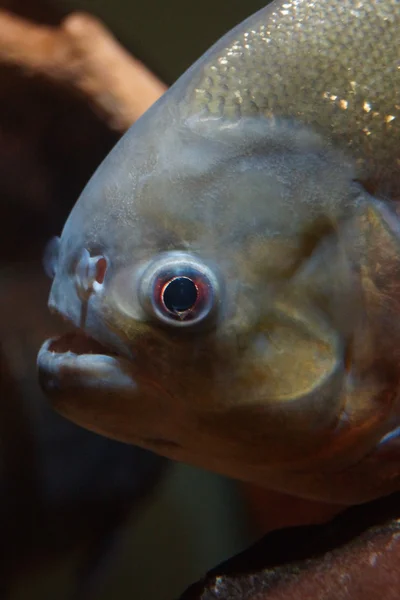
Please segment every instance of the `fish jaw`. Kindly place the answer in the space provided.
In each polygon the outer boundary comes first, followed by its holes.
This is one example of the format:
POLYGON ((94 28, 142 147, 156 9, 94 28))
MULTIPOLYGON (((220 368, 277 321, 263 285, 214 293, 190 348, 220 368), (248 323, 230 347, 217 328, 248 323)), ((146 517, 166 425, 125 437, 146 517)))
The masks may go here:
POLYGON ((176 457, 176 450, 181 444, 173 441, 176 431, 171 432, 168 427, 169 419, 165 418, 166 408, 170 411, 174 404, 169 393, 156 384, 135 372, 135 366, 133 361, 116 354, 110 354, 108 350, 93 340, 81 334, 72 333, 59 338, 48 339, 40 348, 37 361, 40 385, 48 397, 51 397, 52 406, 61 414, 82 427, 116 440, 145 447, 167 456, 176 457), (159 411, 159 420, 152 418, 154 411, 159 411))
POLYGON ((96 433, 127 443, 139 445, 171 459, 185 462, 245 481, 249 481, 268 488, 287 492, 301 497, 345 505, 358 504, 389 493, 397 488, 398 474, 399 428, 395 428, 378 440, 375 448, 360 460, 341 468, 332 468, 323 462, 296 467, 283 465, 276 467, 266 464, 255 465, 250 459, 246 463, 245 452, 238 440, 238 448, 243 456, 239 461, 213 455, 213 436, 200 448, 191 447, 190 440, 197 436, 196 423, 189 420, 174 396, 135 372, 134 361, 114 355, 100 353, 101 347, 88 340, 82 344, 90 353, 81 354, 71 351, 65 352, 65 341, 55 339, 46 341, 38 354, 39 377, 42 388, 50 396, 53 407, 61 414, 75 423, 96 433), (178 423, 184 423, 181 431, 178 423))

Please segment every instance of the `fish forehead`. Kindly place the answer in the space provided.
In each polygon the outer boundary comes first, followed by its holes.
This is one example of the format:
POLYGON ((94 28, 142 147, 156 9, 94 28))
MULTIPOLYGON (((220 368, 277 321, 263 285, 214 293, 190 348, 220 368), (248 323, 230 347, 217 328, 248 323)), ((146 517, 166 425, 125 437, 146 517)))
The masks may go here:
MULTIPOLYGON (((374 1, 291 0, 274 2, 245 21, 225 36, 189 69, 170 89, 125 135, 93 177, 65 228, 71 247, 79 229, 80 237, 90 238, 92 244, 100 243, 101 231, 107 231, 109 243, 114 228, 121 240, 124 231, 139 225, 145 237, 146 219, 141 219, 140 192, 157 172, 161 152, 170 157, 164 164, 164 199, 155 198, 144 212, 164 211, 164 231, 170 227, 171 220, 187 222, 185 211, 192 222, 209 217, 196 201, 195 193, 183 202, 178 193, 170 193, 173 184, 177 190, 183 181, 174 173, 165 178, 165 172, 178 166, 186 176, 199 158, 205 173, 213 153, 227 154, 229 149, 212 145, 211 134, 200 134, 189 143, 183 144, 185 129, 196 121, 209 120, 219 135, 218 122, 238 123, 249 117, 274 119, 287 118, 304 125, 347 152, 357 166, 357 178, 366 181, 376 194, 395 198, 400 196, 399 117, 400 50, 397 38, 400 25, 400 4, 398 0, 374 1)), ((184 225, 180 235, 186 236, 184 225)))
MULTIPOLYGON (((225 220, 225 230, 233 233, 232 222, 238 223, 240 210, 251 216, 245 198, 234 207, 229 204, 230 218, 224 201, 206 203, 197 193, 198 189, 212 186, 212 168, 223 155, 228 161, 230 148, 219 141, 221 122, 234 126, 251 117, 257 120, 291 119, 345 150, 356 167, 355 179, 365 180, 378 195, 397 197, 400 193, 400 176, 398 143, 399 123, 399 47, 397 33, 400 22, 400 4, 396 0, 364 2, 348 0, 342 2, 294 0, 287 2, 274 2, 245 21, 225 36, 190 68, 176 83, 124 136, 96 172, 67 221, 62 238, 61 256, 70 255, 72 250, 82 246, 106 247, 121 261, 134 246, 157 250, 157 245, 171 248, 192 243, 202 226, 225 241, 220 229, 225 220), (190 197, 181 195, 180 190, 189 181, 190 197), (197 126, 203 122, 209 122, 208 132, 200 131, 197 126), (164 181, 154 193, 159 176, 164 181)), ((251 136, 244 136, 243 152, 248 154, 251 149, 251 136)), ((204 236, 200 245, 209 247, 209 236, 204 236)), ((262 203, 257 200, 252 207, 261 210, 262 203)), ((269 197, 264 207, 273 210, 269 197)), ((281 205, 282 220, 286 213, 281 205)))
POLYGON ((349 197, 349 184, 355 176, 351 161, 339 155, 317 136, 284 120, 275 124, 268 118, 248 118, 233 125, 225 121, 199 120, 176 129, 164 130, 163 136, 127 136, 98 170, 71 214, 62 237, 62 254, 69 255, 70 249, 84 247, 96 252, 105 247, 113 258, 114 266, 131 263, 133 259, 147 258, 157 251, 184 249, 214 255, 216 250, 230 253, 234 248, 238 250, 258 236, 273 238, 277 235, 296 236, 318 216, 342 217, 349 197), (295 197, 305 197, 303 208, 296 207, 295 197))

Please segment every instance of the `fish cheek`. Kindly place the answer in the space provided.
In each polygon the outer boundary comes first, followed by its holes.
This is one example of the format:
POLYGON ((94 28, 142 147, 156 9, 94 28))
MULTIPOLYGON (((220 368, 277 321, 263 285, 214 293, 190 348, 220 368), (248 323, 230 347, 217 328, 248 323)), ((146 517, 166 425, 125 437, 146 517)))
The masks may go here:
POLYGON ((124 442, 148 446, 142 441, 148 438, 159 440, 164 440, 174 446, 180 446, 180 425, 183 421, 180 406, 168 391, 163 388, 160 382, 151 380, 140 373, 140 367, 133 361, 118 357, 94 354, 77 355, 72 353, 57 354, 44 350, 42 354, 39 376, 41 387, 57 412, 79 425, 95 432, 124 442))
POLYGON ((73 422, 98 434, 127 443, 143 446, 162 454, 168 454, 168 448, 180 448, 176 427, 179 422, 171 409, 173 403, 169 394, 150 383, 143 380, 135 381, 135 386, 110 388, 101 386, 84 388, 80 386, 73 389, 66 386, 59 390, 51 393, 50 399, 55 410, 73 422))
POLYGON ((282 323, 269 327, 264 339, 266 347, 263 353, 259 349, 261 332, 257 334, 252 348, 250 344, 237 369, 237 378, 230 392, 232 402, 226 406, 226 410, 201 415, 201 428, 220 440, 219 447, 224 456, 240 463, 261 464, 271 466, 304 460, 325 445, 327 432, 334 429, 342 403, 340 393, 343 374, 343 368, 335 341, 331 344, 324 340, 314 338, 305 331, 296 331, 289 323, 282 323))

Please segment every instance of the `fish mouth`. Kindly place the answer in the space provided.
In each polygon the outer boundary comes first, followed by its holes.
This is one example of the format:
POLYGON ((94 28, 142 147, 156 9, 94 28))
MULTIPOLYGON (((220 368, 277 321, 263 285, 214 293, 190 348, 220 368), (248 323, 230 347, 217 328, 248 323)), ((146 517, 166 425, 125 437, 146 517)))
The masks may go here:
POLYGON ((101 435, 127 443, 138 445, 174 458, 181 447, 180 442, 163 435, 163 430, 158 421, 153 419, 153 406, 160 406, 160 398, 169 398, 163 406, 169 406, 173 404, 172 396, 155 382, 137 375, 132 361, 125 357, 109 350, 84 332, 79 330, 46 340, 39 351, 37 361, 39 383, 51 406, 60 414, 78 425, 101 435), (139 397, 142 402, 134 402, 139 397))
POLYGON ((48 339, 43 345, 41 351, 45 349, 49 352, 55 355, 64 354, 87 355, 95 355, 118 356, 116 352, 110 352, 106 347, 96 340, 80 330, 76 330, 64 334, 57 337, 48 339))
POLYGON ((46 340, 40 348, 37 359, 39 382, 44 392, 51 395, 58 391, 66 389, 90 388, 96 387, 96 382, 100 382, 103 387, 114 384, 121 378, 121 374, 127 371, 129 364, 129 360, 110 350, 81 330, 76 330, 46 340))
POLYGON ((60 335, 48 339, 42 344, 37 357, 37 365, 41 381, 46 374, 61 375, 62 369, 67 370, 87 368, 90 362, 93 366, 98 362, 106 360, 117 362, 123 361, 124 358, 129 360, 129 356, 125 356, 108 343, 106 345, 100 342, 89 334, 86 329, 79 326, 75 311, 60 308, 50 297, 49 306, 50 313, 58 320, 60 335))

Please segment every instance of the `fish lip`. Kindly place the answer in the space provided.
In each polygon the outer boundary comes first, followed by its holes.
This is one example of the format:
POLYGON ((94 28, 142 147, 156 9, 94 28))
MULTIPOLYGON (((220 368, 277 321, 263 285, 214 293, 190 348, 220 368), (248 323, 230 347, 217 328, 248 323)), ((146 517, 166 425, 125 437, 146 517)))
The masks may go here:
POLYGON ((49 382, 62 379, 63 372, 79 372, 87 365, 88 359, 94 364, 101 362, 106 362, 117 367, 127 360, 117 354, 108 350, 98 342, 81 331, 77 330, 55 337, 47 339, 42 345, 37 356, 37 365, 40 383, 45 389, 49 390, 49 382))
POLYGON ((113 356, 118 357, 117 352, 111 351, 81 329, 77 328, 45 341, 40 351, 41 353, 46 351, 52 354, 73 356, 88 355, 113 356))
POLYGON ((79 332, 48 339, 42 345, 37 356, 37 369, 39 383, 44 393, 55 401, 61 392, 77 393, 83 389, 105 391, 113 388, 135 390, 136 383, 131 370, 131 362, 124 357, 104 350, 100 343, 79 332), (65 344, 70 339, 77 343, 77 347, 69 347, 65 344), (82 349, 90 351, 82 353, 82 349))
POLYGON ((37 366, 39 371, 39 375, 59 375, 63 368, 68 363, 69 370, 74 369, 79 370, 81 365, 90 358, 93 362, 101 360, 111 363, 118 364, 125 359, 115 353, 106 351, 99 343, 80 332, 70 332, 60 336, 47 339, 42 345, 38 353, 37 360, 37 366), (72 344, 68 344, 69 340, 74 340, 79 346, 74 349, 72 344), (83 347, 90 351, 86 352, 82 352, 83 347), (84 347, 85 343, 88 347, 84 347))

